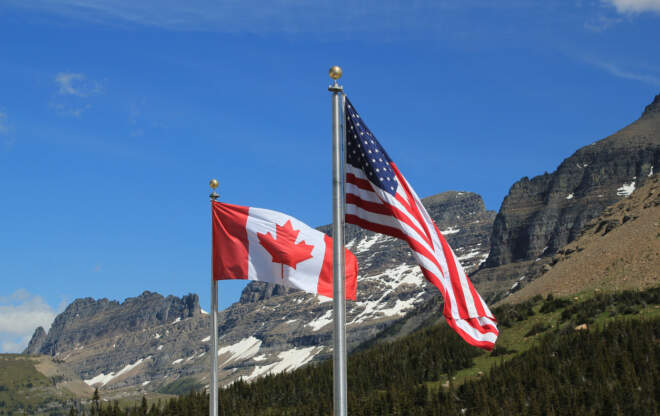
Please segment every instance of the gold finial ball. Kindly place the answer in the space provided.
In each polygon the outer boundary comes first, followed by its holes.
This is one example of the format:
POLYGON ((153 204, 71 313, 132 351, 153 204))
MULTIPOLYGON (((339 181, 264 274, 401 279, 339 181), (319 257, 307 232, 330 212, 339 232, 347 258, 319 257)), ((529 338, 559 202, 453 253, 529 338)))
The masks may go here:
POLYGON ((342 69, 338 66, 332 66, 329 71, 329 76, 334 80, 338 80, 342 75, 342 69))
POLYGON ((211 188, 215 190, 218 187, 219 183, 217 179, 212 179, 211 181, 210 179, 209 185, 211 188))

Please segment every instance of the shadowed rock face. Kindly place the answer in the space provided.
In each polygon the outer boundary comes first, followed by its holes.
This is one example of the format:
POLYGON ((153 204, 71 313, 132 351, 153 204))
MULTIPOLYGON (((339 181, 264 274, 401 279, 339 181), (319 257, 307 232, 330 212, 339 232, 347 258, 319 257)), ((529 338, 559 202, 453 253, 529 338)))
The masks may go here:
POLYGON ((618 132, 593 144, 582 148, 561 163, 555 172, 538 176, 531 179, 524 177, 512 186, 494 222, 490 254, 483 267, 488 268, 553 255, 561 247, 577 238, 585 225, 600 214, 604 208, 626 197, 634 188, 644 185, 653 171, 660 169, 660 94, 647 106, 641 118, 618 132))
MULTIPOLYGON (((68 364, 85 380, 102 388, 105 398, 112 399, 111 393, 119 395, 124 388, 154 390, 183 377, 193 377, 203 385, 208 384, 210 319, 199 307, 196 294, 177 299, 146 292, 139 297, 126 299, 123 303, 108 300, 78 299, 57 317, 49 333, 36 332, 26 352, 48 354, 68 364)), ((279 286, 252 281, 244 290, 239 301, 219 313, 220 362, 220 380, 224 385, 242 376, 250 380, 270 372, 288 371, 313 360, 327 359, 331 355, 332 331, 332 302, 327 299, 279 286)), ((347 225, 345 245, 357 256, 360 265, 357 302, 347 302, 347 338, 349 350, 373 337, 389 324, 431 297, 440 297, 436 288, 426 283, 406 243, 347 225)), ((452 191, 430 197, 423 200, 429 212, 468 271, 477 267, 488 255, 488 241, 495 215, 494 211, 486 211, 481 196, 472 193, 452 191)), ((331 226, 323 226, 321 230, 328 233, 331 226)))
POLYGON ((660 241, 657 236, 660 228, 660 176, 654 173, 644 186, 636 189, 631 196, 603 210, 600 216, 586 225, 581 235, 574 241, 563 247, 553 256, 544 273, 540 277, 504 299, 504 303, 517 303, 538 295, 569 296, 585 292, 604 291, 637 290, 658 286, 660 282, 660 241))
POLYGON ((43 327, 39 326, 35 331, 24 353, 39 353, 43 345, 46 340, 47 336, 46 332, 43 327))

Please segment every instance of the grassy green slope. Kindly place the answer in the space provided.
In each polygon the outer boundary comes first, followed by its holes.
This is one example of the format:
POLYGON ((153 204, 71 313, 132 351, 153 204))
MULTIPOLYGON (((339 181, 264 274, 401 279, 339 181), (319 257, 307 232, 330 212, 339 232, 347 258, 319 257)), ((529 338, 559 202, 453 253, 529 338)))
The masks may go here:
POLYGON ((588 330, 601 329, 606 325, 614 321, 631 317, 642 319, 660 318, 660 288, 654 288, 643 292, 629 291, 609 293, 596 292, 584 292, 571 298, 555 298, 550 295, 546 298, 539 296, 515 305, 505 305, 495 308, 494 313, 499 322, 500 335, 494 351, 490 354, 483 354, 475 359, 475 366, 461 370, 456 375, 456 383, 461 384, 467 380, 474 380, 481 373, 486 374, 494 365, 517 356, 533 347, 544 334, 553 331, 580 330, 584 328, 588 330))
POLYGON ((59 379, 55 377, 48 377, 38 371, 36 367, 39 362, 39 358, 13 354, 0 354, 0 415, 19 414, 64 414, 65 403, 74 397, 69 391, 57 387, 59 379))

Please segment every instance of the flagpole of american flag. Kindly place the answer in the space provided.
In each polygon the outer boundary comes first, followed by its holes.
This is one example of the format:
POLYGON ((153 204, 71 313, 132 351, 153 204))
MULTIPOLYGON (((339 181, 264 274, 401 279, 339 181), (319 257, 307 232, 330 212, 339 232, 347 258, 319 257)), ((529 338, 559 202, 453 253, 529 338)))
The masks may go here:
POLYGON ((347 416, 347 366, 345 316, 346 309, 345 300, 344 238, 344 159, 342 150, 345 137, 341 122, 344 118, 343 99, 343 87, 339 85, 337 81, 342 75, 341 67, 334 66, 329 69, 329 75, 335 82, 327 88, 332 94, 332 172, 333 234, 333 347, 333 407, 335 416, 347 416))
MULTIPOLYGON (((212 343, 211 366, 211 374, 209 386, 210 393, 209 404, 209 416, 218 416, 218 336, 217 332, 218 324, 217 314, 218 304, 218 281, 213 278, 213 265, 212 263, 211 294, 211 306, 210 310, 211 316, 211 337, 212 343)), ((219 196, 216 190, 218 186, 218 180, 212 179, 208 185, 213 189, 210 195, 211 203, 217 200, 219 196)))

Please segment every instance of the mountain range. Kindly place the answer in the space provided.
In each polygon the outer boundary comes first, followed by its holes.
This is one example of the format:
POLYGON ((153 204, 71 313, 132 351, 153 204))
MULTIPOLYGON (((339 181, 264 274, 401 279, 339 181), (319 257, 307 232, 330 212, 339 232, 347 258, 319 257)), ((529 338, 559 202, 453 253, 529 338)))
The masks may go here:
MULTIPOLYGON (((563 161, 555 171, 529 179, 525 177, 513 184, 498 213, 486 210, 480 195, 468 192, 446 192, 423 199, 423 203, 461 261, 482 296, 491 303, 523 300, 540 293, 572 294, 587 290, 657 285, 660 262, 657 170, 660 166, 660 94, 645 109, 640 118, 614 134, 582 148, 563 161)), ((148 292, 120 303, 106 299, 76 299, 54 321, 49 331, 37 328, 24 354, 49 356, 53 364, 68 370, 59 383, 72 383, 76 376, 83 380, 77 394, 87 394, 97 386, 108 399, 129 397, 147 392, 177 392, 176 387, 199 388, 208 386, 210 316, 201 309, 197 295, 189 294, 179 298, 148 292)), ((252 282, 244 290, 239 301, 219 313, 219 358, 221 383, 226 385, 240 379, 250 381, 267 374, 289 371, 309 363, 330 358, 332 338, 332 304, 329 299, 277 286, 252 282)), ((347 302, 347 336, 349 350, 420 327, 442 303, 438 291, 424 280, 404 242, 347 225, 346 246, 357 256, 360 267, 357 302, 347 302)), ((330 225, 319 228, 330 234, 330 225)))

